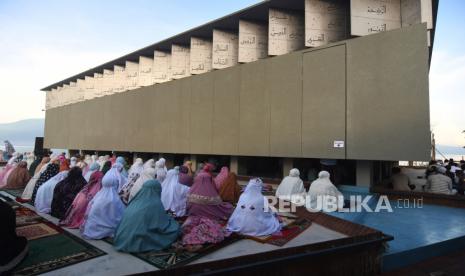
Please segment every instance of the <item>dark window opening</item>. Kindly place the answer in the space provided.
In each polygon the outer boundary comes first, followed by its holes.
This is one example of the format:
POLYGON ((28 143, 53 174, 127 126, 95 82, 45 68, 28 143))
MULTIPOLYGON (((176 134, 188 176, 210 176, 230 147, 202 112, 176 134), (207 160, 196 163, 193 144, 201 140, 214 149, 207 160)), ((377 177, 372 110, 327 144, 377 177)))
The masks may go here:
POLYGON ((253 176, 266 178, 281 179, 282 177, 282 170, 283 162, 282 158, 262 157, 238 157, 238 171, 239 175, 249 176, 253 176))

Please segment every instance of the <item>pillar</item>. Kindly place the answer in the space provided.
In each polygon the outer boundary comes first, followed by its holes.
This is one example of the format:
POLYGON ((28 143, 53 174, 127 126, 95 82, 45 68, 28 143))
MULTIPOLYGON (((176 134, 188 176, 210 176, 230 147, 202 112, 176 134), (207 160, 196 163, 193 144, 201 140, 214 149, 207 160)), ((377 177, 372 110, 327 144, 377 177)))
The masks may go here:
POLYGON ((238 172, 238 157, 236 156, 231 156, 230 159, 230 172, 232 172, 236 174, 237 176, 238 172))
POLYGON ((356 184, 357 186, 366 187, 370 187, 372 183, 373 175, 373 163, 372 161, 362 160, 357 160, 356 163, 356 184))

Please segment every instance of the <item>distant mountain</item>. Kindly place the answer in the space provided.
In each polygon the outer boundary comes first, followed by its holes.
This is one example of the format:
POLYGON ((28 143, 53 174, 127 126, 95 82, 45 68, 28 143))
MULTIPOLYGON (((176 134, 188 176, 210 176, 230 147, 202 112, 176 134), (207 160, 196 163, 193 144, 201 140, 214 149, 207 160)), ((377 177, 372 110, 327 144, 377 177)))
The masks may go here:
POLYGON ((35 137, 42 137, 44 134, 44 119, 28 119, 10 123, 0 124, 0 138, 1 142, 0 144, 0 148, 3 148, 3 141, 8 140, 15 146, 33 146, 35 142, 35 137))

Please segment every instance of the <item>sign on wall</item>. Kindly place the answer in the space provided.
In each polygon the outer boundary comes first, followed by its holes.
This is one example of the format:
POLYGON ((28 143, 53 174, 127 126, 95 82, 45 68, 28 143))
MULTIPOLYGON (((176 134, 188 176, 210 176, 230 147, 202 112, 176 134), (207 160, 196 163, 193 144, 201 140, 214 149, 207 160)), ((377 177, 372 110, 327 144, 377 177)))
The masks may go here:
POLYGON ((268 55, 280 55, 289 53, 304 48, 305 44, 305 24, 304 15, 293 11, 278 9, 270 9, 269 12, 268 55))
POLYGON ((208 72, 212 70, 212 43, 210 40, 201 38, 191 37, 190 54, 190 74, 200 74, 208 72))
POLYGON ((171 53, 159 51, 154 51, 154 55, 153 76, 153 82, 156 83, 162 83, 171 80, 171 53))
POLYGON ((268 57, 268 27, 266 23, 255 22, 251 21, 243 20, 239 20, 239 40, 238 61, 241 63, 246 63, 251 62, 268 57))
POLYGON ((318 47, 330 43, 346 39, 347 37, 347 24, 349 9, 347 1, 343 0, 305 0, 305 46, 310 47, 318 47))
POLYGON ((351 0, 351 34, 355 36, 362 36, 386 31, 401 28, 401 19, 400 0, 351 0))
POLYGON ((190 51, 189 47, 180 45, 173 44, 172 46, 171 57, 171 74, 173 79, 178 79, 190 76, 190 51))
POLYGON ((213 32, 213 43, 212 66, 213 69, 221 69, 237 65, 238 61, 238 37, 237 33, 222 30, 214 29, 213 32))
POLYGON ((152 75, 153 63, 154 63, 152 58, 145 57, 140 55, 139 60, 139 73, 138 71, 139 78, 138 82, 140 86, 148 86, 153 84, 153 79, 152 75))

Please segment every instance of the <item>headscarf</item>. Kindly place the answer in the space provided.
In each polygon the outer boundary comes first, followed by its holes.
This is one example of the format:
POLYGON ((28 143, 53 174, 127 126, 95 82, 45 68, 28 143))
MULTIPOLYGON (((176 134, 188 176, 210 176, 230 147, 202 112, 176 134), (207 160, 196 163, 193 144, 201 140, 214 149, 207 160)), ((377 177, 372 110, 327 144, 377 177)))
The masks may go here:
POLYGON ((18 159, 16 152, 15 155, 9 159, 8 163, 7 164, 3 170, 0 170, 0 188, 2 188, 7 185, 7 182, 9 177, 12 172, 16 167, 18 162, 19 162, 18 159))
POLYGON ((183 217, 186 213, 187 199, 187 195, 190 189, 188 186, 183 185, 179 183, 179 171, 177 167, 168 171, 167 176, 162 184, 161 200, 163 204, 165 210, 170 211, 178 217, 183 217))
POLYGON ((227 220, 233 211, 233 206, 229 203, 223 202, 217 191, 211 175, 205 172, 201 172, 195 177, 194 182, 188 194, 188 198, 187 211, 189 216, 202 216, 217 220, 227 220))
POLYGON ((189 168, 184 165, 180 167, 179 172, 179 183, 180 183, 189 187, 192 186, 193 182, 193 176, 189 174, 189 168))
POLYGON ((238 201, 241 194, 241 188, 237 182, 237 177, 235 173, 231 172, 230 172, 227 177, 226 179, 221 186, 219 194, 223 201, 228 202, 235 204, 238 201))
POLYGON ((305 190, 303 182, 300 178, 300 173, 298 169, 295 168, 290 170, 289 176, 286 176, 282 181, 278 187, 276 191, 276 197, 296 203, 301 199, 305 197, 305 190))
POLYGON ((236 208, 230 218, 227 225, 226 230, 233 232, 237 232, 244 235, 255 236, 261 236, 270 235, 282 229, 279 221, 275 214, 270 211, 265 212, 265 199, 262 193, 262 179, 256 178, 250 180, 244 193, 241 195, 236 208))
POLYGON ((122 169, 121 174, 126 178, 128 177, 128 173, 125 168, 126 163, 125 158, 120 156, 116 158, 115 163, 118 163, 122 165, 122 169))
POLYGON ((106 161, 103 166, 102 170, 101 170, 104 175, 110 170, 112 166, 111 161, 106 161))
POLYGON ((50 158, 50 157, 45 156, 47 157, 43 157, 41 161, 37 167, 36 168, 34 172, 34 175, 40 172, 40 171, 45 164, 49 163, 51 159, 50 158))
POLYGON ((142 159, 138 158, 135 162, 131 167, 129 171, 129 175, 126 184, 125 183, 123 187, 119 193, 119 194, 122 200, 125 204, 128 204, 129 200, 130 192, 136 182, 139 178, 144 169, 142 159))
POLYGON ((332 197, 334 203, 340 204, 339 200, 342 195, 338 190, 331 182, 330 178, 330 174, 326 171, 321 171, 318 176, 319 178, 311 183, 310 188, 308 192, 308 197, 310 197, 309 206, 307 206, 307 209, 316 209, 317 205, 318 197, 323 197, 321 200, 325 197, 332 197))
POLYGON ((117 190, 120 178, 116 170, 111 170, 106 174, 105 174, 102 180, 102 187, 101 189, 90 202, 85 215, 84 223, 81 225, 80 230, 84 238, 89 239, 101 239, 107 237, 113 237, 116 229, 121 220, 125 207, 125 206, 118 195, 117 190))
POLYGON ((134 184, 130 191, 128 202, 130 202, 136 195, 140 190, 145 182, 149 180, 151 180, 155 178, 156 171, 155 168, 149 167, 147 168, 145 168, 141 175, 134 184))
POLYGON ((69 167, 71 168, 77 166, 77 162, 78 162, 77 158, 73 156, 73 157, 70 158, 70 160, 69 167))
POLYGON ((60 172, 46 182, 38 189, 34 205, 37 212, 49 214, 51 211, 51 206, 56 185, 63 180, 68 176, 68 171, 60 172))
POLYGON ((59 165, 55 163, 50 163, 45 170, 40 176, 36 183, 32 194, 31 201, 34 206, 34 204, 35 200, 37 192, 37 191, 40 187, 43 184, 47 181, 54 176, 59 173, 59 165))
POLYGON ((120 163, 116 162, 115 163, 110 170, 110 171, 114 171, 117 176, 118 176, 118 180, 119 184, 117 188, 117 192, 121 191, 122 188, 127 181, 127 179, 122 173, 123 169, 124 169, 122 165, 120 163))
POLYGON ((75 167, 71 168, 69 172, 67 177, 56 185, 54 192, 51 208, 51 215, 61 220, 65 218, 65 215, 69 207, 70 207, 76 196, 87 183, 82 175, 82 171, 79 167, 75 167))
POLYGON ((91 176, 88 184, 78 193, 73 202, 67 211, 64 220, 60 221, 60 225, 62 225, 65 227, 74 229, 80 227, 84 221, 84 216, 87 209, 89 203, 97 193, 102 187, 102 183, 103 173, 99 171, 95 171, 91 176))
POLYGON ((8 178, 7 179, 7 183, 5 187, 3 188, 10 189, 17 189, 24 188, 30 179, 30 177, 27 168, 27 162, 23 161, 21 161, 12 171, 8 178))
POLYGON ((100 165, 100 170, 102 171, 105 164, 107 160, 106 161, 104 156, 100 156, 98 159, 97 163, 100 165))
POLYGON ((59 158, 60 162, 60 169, 59 167, 60 172, 63 171, 68 171, 70 170, 70 166, 69 162, 64 156, 60 156, 59 158))
POLYGON ((87 172, 84 176, 85 179, 88 183, 89 181, 91 176, 94 172, 99 171, 100 167, 98 163, 95 162, 91 164, 88 171, 87 172))
POLYGON ((142 172, 144 167, 143 162, 144 161, 140 158, 137 158, 130 168, 128 172, 129 175, 134 174, 138 174, 139 176, 142 172))
POLYGON ((41 162, 42 158, 37 157, 31 164, 29 167, 29 174, 31 177, 34 176, 36 169, 39 165, 41 162))
POLYGON ((187 172, 189 176, 193 176, 194 173, 192 169, 192 161, 188 160, 184 162, 183 166, 187 168, 188 170, 188 172, 187 172))
POLYGON ((179 234, 179 224, 165 212, 160 199, 161 187, 160 183, 156 180, 149 180, 144 183, 142 188, 131 202, 125 211, 122 220, 117 229, 114 241, 114 247, 119 251, 135 253, 151 251, 159 251, 168 248, 177 238, 179 234))
POLYGON ((217 190, 220 191, 220 189, 222 185, 228 176, 229 175, 229 171, 228 167, 224 166, 221 169, 219 174, 214 179, 217 190))
POLYGON ((156 179, 161 183, 163 182, 166 177, 167 171, 167 169, 165 165, 166 161, 164 158, 160 158, 156 163, 155 165, 156 169, 156 179))
POLYGON ((150 159, 146 161, 143 166, 144 169, 150 167, 155 168, 155 163, 154 159, 150 159))

